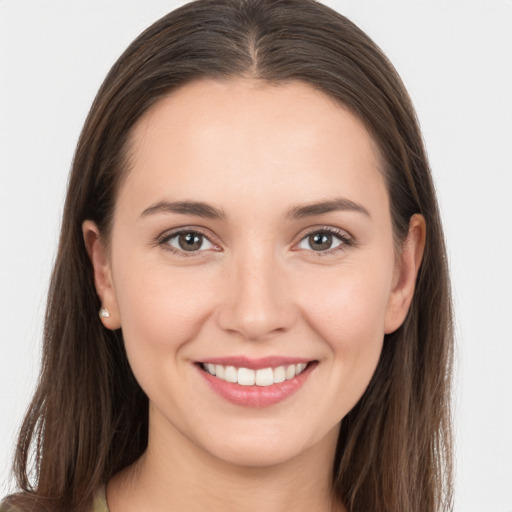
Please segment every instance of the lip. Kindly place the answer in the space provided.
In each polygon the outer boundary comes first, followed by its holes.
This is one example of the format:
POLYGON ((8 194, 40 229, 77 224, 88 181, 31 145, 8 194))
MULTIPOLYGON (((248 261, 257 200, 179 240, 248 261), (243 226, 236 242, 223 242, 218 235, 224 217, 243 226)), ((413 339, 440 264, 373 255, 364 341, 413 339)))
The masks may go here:
POLYGON ((226 400, 236 405, 255 408, 267 407, 281 402, 297 392, 306 382, 318 364, 317 361, 295 358, 270 357, 258 359, 249 359, 242 357, 230 357, 228 358, 218 358, 205 360, 204 363, 217 364, 256 369, 292 364, 308 363, 306 369, 297 376, 284 382, 267 386, 243 386, 236 383, 231 383, 217 378, 202 369, 201 364, 196 364, 197 371, 213 391, 226 400))
POLYGON ((293 364, 312 363, 311 359, 292 357, 274 356, 270 356, 259 358, 249 358, 245 356, 231 356, 229 357, 209 358, 200 361, 201 363, 228 366, 233 366, 239 368, 241 367, 255 370, 267 368, 271 367, 274 368, 281 366, 287 366, 293 364))

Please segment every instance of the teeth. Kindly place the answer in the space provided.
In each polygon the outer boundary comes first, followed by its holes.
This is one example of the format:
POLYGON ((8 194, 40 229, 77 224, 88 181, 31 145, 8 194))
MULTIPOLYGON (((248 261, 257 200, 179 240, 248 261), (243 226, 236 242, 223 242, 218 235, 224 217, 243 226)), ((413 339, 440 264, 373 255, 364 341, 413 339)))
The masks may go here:
POLYGON ((280 383, 285 381, 286 379, 286 374, 284 366, 281 366, 274 369, 274 383, 280 383))
POLYGON ((216 365, 215 368, 215 375, 219 378, 223 380, 225 380, 225 368, 221 365, 216 365))
POLYGON ((294 365, 289 365, 286 369, 286 379, 290 379, 296 376, 296 366, 294 365))
POLYGON ((238 368, 231 366, 216 365, 209 363, 203 365, 203 369, 212 375, 222 380, 232 383, 237 383, 243 386, 269 386, 273 384, 277 384, 293 378, 303 372, 307 365, 306 363, 294 364, 286 366, 281 366, 274 368, 267 368, 255 370, 242 367, 238 368))
POLYGON ((236 383, 238 378, 237 374, 237 370, 234 366, 229 366, 225 368, 225 377, 224 377, 227 382, 236 383))
POLYGON ((238 371, 238 384, 245 386, 255 385, 255 376, 256 372, 254 370, 245 368, 239 368, 238 371))
POLYGON ((258 369, 256 372, 256 376, 255 381, 256 385, 261 386, 268 386, 274 384, 274 374, 272 368, 266 368, 264 369, 258 369))

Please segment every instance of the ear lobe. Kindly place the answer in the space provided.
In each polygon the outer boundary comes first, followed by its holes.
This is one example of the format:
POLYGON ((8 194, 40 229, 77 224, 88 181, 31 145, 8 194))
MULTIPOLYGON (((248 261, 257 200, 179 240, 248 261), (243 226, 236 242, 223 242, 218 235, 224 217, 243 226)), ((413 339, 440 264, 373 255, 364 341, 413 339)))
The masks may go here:
POLYGON ((385 333, 390 334, 400 327, 405 319, 414 295, 416 278, 422 261, 425 246, 426 234, 426 224, 423 216, 419 214, 415 214, 410 219, 408 235, 402 247, 401 253, 398 258, 393 282, 393 286, 388 303, 385 321, 385 333))
POLYGON ((106 248, 100 236, 99 229, 93 221, 87 220, 82 223, 82 231, 87 252, 93 268, 95 288, 103 308, 105 308, 111 316, 103 315, 99 317, 105 327, 112 330, 120 328, 120 317, 112 277, 111 267, 106 248))

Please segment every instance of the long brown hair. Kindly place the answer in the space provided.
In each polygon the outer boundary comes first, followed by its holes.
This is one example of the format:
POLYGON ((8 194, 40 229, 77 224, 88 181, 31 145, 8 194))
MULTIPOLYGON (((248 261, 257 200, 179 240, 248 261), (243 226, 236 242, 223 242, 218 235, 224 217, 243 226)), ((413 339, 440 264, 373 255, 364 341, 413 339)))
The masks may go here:
POLYGON ((141 456, 147 445, 148 401, 131 372, 124 350, 122 332, 105 330, 96 316, 100 305, 94 286, 92 270, 83 242, 81 224, 87 218, 96 222, 104 239, 108 239, 117 191, 120 187, 132 126, 149 107, 178 87, 200 78, 252 77, 272 83, 302 80, 345 105, 361 119, 380 148, 389 195, 396 242, 404 242, 412 214, 422 213, 427 225, 426 247, 412 305, 403 326, 386 336, 379 365, 363 397, 342 422, 333 471, 334 494, 350 511, 429 512, 451 509, 452 460, 449 399, 453 343, 451 299, 442 229, 430 171, 414 109, 399 77, 382 52, 361 30, 337 12, 312 0, 197 0, 164 16, 136 39, 114 65, 96 96, 77 146, 65 206, 58 253, 49 290, 45 326, 42 368, 38 387, 22 426, 13 467, 21 492, 10 500, 31 510, 82 511, 88 507, 96 490, 118 472, 141 456))

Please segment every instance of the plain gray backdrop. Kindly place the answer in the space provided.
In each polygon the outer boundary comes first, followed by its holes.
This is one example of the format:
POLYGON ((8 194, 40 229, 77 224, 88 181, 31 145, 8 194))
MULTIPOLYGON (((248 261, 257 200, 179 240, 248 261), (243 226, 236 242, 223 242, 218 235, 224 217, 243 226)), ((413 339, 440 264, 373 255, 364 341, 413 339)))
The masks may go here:
MULTIPOLYGON (((402 76, 416 106, 436 182, 446 234, 453 281, 457 340, 454 414, 456 435, 456 512, 512 512, 512 256, 512 158, 512 0, 333 0, 325 2, 358 24, 382 47, 402 76)), ((57 244, 59 225, 68 172, 76 141, 97 88, 116 58, 140 31, 181 2, 161 0, 0 0, 0 390, 0 495, 10 490, 9 467, 15 436, 37 379, 46 289, 57 244)))

